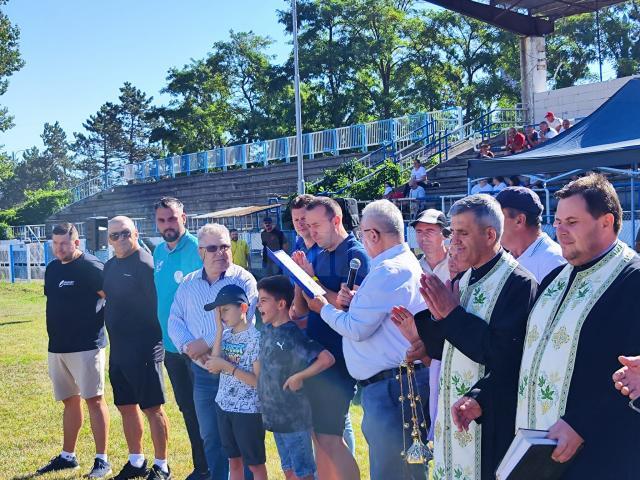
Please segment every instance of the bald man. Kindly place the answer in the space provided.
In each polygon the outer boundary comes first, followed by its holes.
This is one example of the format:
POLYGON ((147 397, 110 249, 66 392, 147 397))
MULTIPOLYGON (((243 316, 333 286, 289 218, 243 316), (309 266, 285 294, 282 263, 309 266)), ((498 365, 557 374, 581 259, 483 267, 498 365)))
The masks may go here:
POLYGON ((164 480, 172 478, 167 461, 168 420, 162 406, 165 400, 162 365, 164 354, 161 329, 157 317, 153 257, 141 248, 138 242, 138 232, 130 217, 118 216, 111 219, 108 224, 109 244, 113 247, 115 256, 106 263, 104 269, 104 290, 107 300, 105 319, 111 345, 109 364, 109 374, 114 396, 114 402, 122 416, 123 428, 129 451, 129 459, 115 479, 146 478, 150 480, 164 480), (147 417, 155 454, 154 464, 149 469, 142 450, 143 423, 140 411, 147 417))

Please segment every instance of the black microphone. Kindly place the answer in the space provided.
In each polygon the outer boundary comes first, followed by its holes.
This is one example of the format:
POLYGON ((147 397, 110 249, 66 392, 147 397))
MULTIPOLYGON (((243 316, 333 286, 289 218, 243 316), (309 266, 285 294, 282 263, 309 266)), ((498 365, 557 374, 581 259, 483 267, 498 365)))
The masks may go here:
POLYGON ((353 289, 357 273, 361 265, 361 261, 357 258, 353 258, 350 262, 349 266, 350 268, 346 284, 348 289, 351 290, 353 289))

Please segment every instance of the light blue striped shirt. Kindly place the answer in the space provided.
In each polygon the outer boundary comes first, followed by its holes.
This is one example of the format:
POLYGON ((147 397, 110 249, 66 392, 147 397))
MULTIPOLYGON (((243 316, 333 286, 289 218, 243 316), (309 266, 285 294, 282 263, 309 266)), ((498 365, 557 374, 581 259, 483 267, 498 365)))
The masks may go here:
POLYGON ((209 346, 213 345, 216 333, 216 325, 214 315, 215 310, 207 312, 203 309, 205 305, 214 301, 220 289, 227 285, 234 284, 243 288, 250 302, 247 318, 255 324, 254 314, 258 297, 256 280, 251 273, 239 266, 232 264, 226 272, 217 280, 211 284, 207 281, 204 267, 186 275, 177 290, 171 308, 168 321, 168 330, 169 336, 179 352, 183 352, 184 346, 190 342, 200 338, 204 339, 209 346))

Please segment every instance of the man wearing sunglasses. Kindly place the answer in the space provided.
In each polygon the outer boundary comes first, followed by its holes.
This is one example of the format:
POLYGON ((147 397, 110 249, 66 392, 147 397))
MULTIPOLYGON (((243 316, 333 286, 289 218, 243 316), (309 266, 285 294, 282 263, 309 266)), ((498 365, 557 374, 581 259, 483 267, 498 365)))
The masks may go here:
MULTIPOLYGON (((214 405, 219 383, 219 375, 210 374, 204 367, 216 336, 216 324, 213 311, 205 311, 203 306, 214 301, 221 288, 231 284, 238 285, 246 292, 250 305, 246 317, 253 322, 257 296, 256 280, 251 273, 233 263, 230 234, 225 226, 218 224, 207 224, 198 231, 198 250, 203 262, 203 267, 186 275, 176 292, 169 316, 168 327, 169 336, 178 350, 187 355, 192 360, 191 367, 193 374, 194 389, 193 394, 200 432, 204 445, 205 455, 212 480, 228 480, 228 464, 227 457, 222 448, 214 405)), ((245 468, 245 478, 250 478, 248 473, 245 468)))
POLYGON ((161 328, 157 316, 157 303, 152 256, 140 247, 138 240, 138 232, 132 220, 124 216, 116 216, 108 222, 109 243, 113 248, 115 256, 106 263, 104 269, 104 289, 107 299, 105 320, 111 344, 109 363, 109 374, 114 396, 114 402, 121 414, 124 432, 129 451, 129 460, 115 479, 120 480, 145 477, 149 480, 164 480, 172 478, 167 461, 168 420, 162 406, 165 401, 162 364, 164 357, 161 328), (142 449, 143 424, 140 409, 148 419, 156 459, 149 470, 142 449))

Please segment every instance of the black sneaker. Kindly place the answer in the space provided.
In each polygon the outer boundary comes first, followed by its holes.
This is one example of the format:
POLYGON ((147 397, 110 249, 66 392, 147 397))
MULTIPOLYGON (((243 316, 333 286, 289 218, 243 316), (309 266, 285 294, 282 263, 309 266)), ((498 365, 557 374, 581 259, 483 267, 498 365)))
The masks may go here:
POLYGON ((95 458, 93 466, 90 472, 88 473, 87 478, 103 478, 112 473, 112 471, 110 463, 99 458, 95 458))
POLYGON ((159 466, 154 464, 150 470, 146 480, 169 480, 172 478, 169 467, 168 469, 170 471, 166 474, 159 466))
POLYGON ((128 461, 124 466, 120 472, 112 479, 116 480, 125 480, 139 478, 145 478, 149 474, 149 470, 147 468, 147 462, 145 459, 141 467, 135 467, 128 461))
POLYGON ((198 472, 198 471, 194 469, 186 478, 185 480, 212 480, 208 471, 202 472, 198 472))
POLYGON ((53 457, 48 464, 41 468, 36 471, 36 475, 40 475, 52 472, 55 472, 65 470, 74 470, 79 469, 79 465, 76 459, 68 460, 59 455, 60 456, 53 457))

